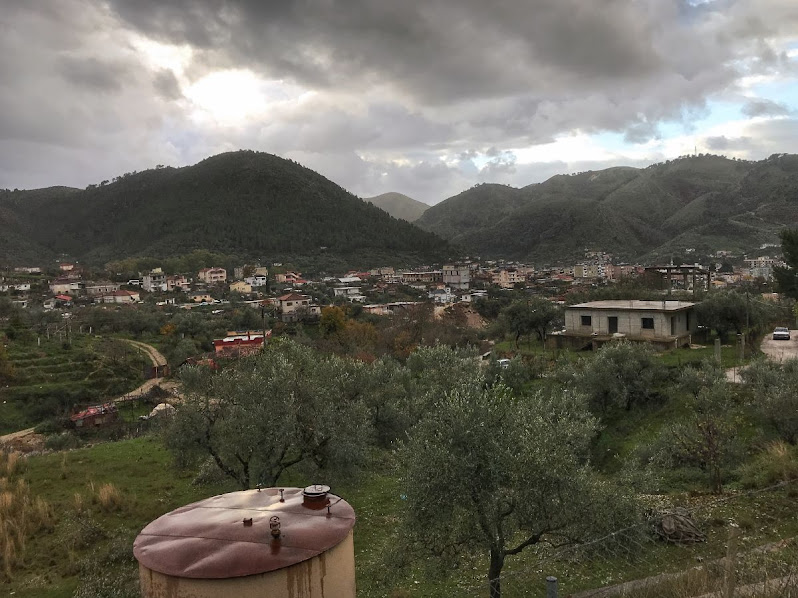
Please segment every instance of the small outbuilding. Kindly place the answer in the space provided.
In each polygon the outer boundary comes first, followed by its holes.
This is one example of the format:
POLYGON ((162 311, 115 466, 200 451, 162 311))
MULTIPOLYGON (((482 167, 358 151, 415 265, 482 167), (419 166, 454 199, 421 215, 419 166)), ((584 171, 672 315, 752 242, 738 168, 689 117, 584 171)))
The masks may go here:
POLYGON ((570 348, 574 349, 595 348, 608 341, 622 339, 652 343, 659 348, 666 349, 689 345, 691 341, 691 336, 697 328, 697 319, 695 313, 695 303, 670 300, 653 301, 645 300, 604 300, 578 304, 565 308, 565 330, 551 334, 547 341, 550 348, 570 348))

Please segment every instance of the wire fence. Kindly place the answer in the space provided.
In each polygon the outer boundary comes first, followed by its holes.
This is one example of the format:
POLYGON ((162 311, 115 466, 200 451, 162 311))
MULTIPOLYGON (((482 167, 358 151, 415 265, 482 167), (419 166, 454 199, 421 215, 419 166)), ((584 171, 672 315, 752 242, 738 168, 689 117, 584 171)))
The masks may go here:
MULTIPOLYGON (((541 544, 516 557, 509 557, 501 581, 501 598, 536 597, 606 598, 616 596, 631 598, 746 597, 761 598, 798 596, 798 481, 790 480, 759 490, 732 492, 720 497, 684 495, 678 505, 667 501, 664 497, 648 497, 652 507, 651 512, 686 513, 695 524, 698 535, 689 534, 690 541, 669 541, 656 531, 661 520, 656 516, 582 544, 555 549, 541 544)), ((490 597, 490 586, 483 571, 474 570, 470 579, 459 584, 460 596, 490 597)))

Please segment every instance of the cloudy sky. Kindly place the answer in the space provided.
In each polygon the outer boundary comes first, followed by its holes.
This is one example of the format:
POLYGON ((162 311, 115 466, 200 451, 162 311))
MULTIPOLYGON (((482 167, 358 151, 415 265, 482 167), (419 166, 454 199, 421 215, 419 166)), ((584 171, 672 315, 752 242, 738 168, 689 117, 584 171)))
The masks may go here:
POLYGON ((307 0, 0 0, 0 188, 32 188, 60 184, 79 186, 158 164, 183 166, 223 151, 245 148, 270 152, 301 162, 363 197, 395 190, 432 204, 482 181, 524 186, 555 174, 622 165, 644 165, 695 151, 758 159, 777 152, 798 152, 798 0, 307 0))

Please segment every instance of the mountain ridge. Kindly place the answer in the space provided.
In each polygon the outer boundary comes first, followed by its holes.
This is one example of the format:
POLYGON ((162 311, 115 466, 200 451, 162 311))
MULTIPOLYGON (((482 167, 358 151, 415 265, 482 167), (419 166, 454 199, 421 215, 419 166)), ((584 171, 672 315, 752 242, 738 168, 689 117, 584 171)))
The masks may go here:
POLYGON ((726 249, 742 252, 768 242, 776 242, 778 231, 785 226, 798 226, 798 155, 777 154, 760 161, 745 161, 710 155, 689 156, 642 168, 618 167, 569 175, 557 175, 543 182, 520 188, 482 184, 447 199, 431 207, 415 224, 481 256, 540 261, 548 263, 581 257, 586 247, 607 251, 628 259, 658 260, 670 254, 692 250, 707 252, 726 249))
POLYGON ((392 217, 308 168, 270 154, 245 150, 216 155, 182 168, 161 167, 116 177, 112 182, 75 190, 64 188, 0 192, 0 237, 13 237, 20 246, 0 248, 8 258, 29 259, 67 254, 92 263, 133 256, 168 257, 202 249, 249 257, 269 256, 276 258, 332 256, 353 261, 380 261, 391 258, 418 262, 448 254, 448 244, 437 236, 392 217))
POLYGON ((412 222, 416 221, 430 206, 401 193, 395 192, 388 192, 372 197, 364 198, 364 200, 373 204, 396 218, 412 222))

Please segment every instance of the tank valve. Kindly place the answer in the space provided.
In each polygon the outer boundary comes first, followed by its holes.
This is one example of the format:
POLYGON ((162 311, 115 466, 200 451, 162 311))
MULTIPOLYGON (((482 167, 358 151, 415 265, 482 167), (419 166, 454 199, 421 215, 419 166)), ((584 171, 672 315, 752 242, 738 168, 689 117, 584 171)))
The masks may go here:
POLYGON ((270 519, 270 524, 271 535, 274 540, 279 539, 281 535, 280 524, 279 517, 273 515, 270 519))

